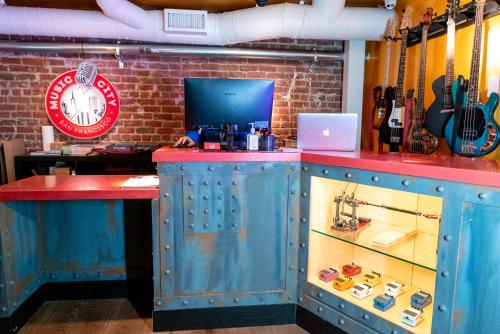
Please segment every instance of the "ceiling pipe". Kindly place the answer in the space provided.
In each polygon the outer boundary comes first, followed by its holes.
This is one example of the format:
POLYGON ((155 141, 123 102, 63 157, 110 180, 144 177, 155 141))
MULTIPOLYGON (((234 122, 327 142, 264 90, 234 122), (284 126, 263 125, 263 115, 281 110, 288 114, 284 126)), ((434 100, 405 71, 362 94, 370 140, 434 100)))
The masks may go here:
POLYGON ((148 23, 149 17, 146 11, 138 6, 126 0, 97 0, 97 4, 101 9, 105 15, 117 21, 125 24, 133 28, 140 29, 144 28, 148 23))
MULTIPOLYGON (((132 18, 123 17, 124 13, 119 15, 120 22, 97 11, 73 10, 7 6, 0 8, 0 34, 89 38, 106 38, 110 39, 144 41, 158 43, 209 45, 225 45, 277 38, 290 38, 340 40, 380 40, 384 32, 389 18, 393 17, 394 12, 379 8, 344 8, 344 0, 315 0, 312 5, 306 5, 286 3, 233 11, 219 14, 209 13, 206 19, 207 35, 198 35, 168 34, 163 29, 163 11, 158 10, 144 11, 147 17, 145 26, 139 30, 121 22, 134 22, 132 18)), ((145 21, 141 18, 139 24, 145 21)))
POLYGON ((288 59, 320 61, 320 60, 339 61, 343 61, 343 53, 338 53, 307 51, 272 50, 262 49, 199 46, 169 45, 141 44, 87 43, 67 43, 45 42, 32 42, 0 41, 0 52, 14 52, 71 54, 107 54, 114 55, 118 47, 120 50, 120 54, 160 54, 183 55, 227 56, 233 56, 250 58, 273 59, 277 58, 288 59))

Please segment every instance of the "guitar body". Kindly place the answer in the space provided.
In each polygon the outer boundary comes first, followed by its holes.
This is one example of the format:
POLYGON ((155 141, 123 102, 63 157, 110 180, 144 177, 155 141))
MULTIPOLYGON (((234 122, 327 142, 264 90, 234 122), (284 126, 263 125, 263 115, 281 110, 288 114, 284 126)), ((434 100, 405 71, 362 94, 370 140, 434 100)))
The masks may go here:
POLYGON ((406 148, 408 152, 415 153, 428 154, 432 153, 437 150, 439 142, 438 138, 428 132, 426 128, 422 127, 418 128, 416 121, 416 100, 413 96, 411 99, 410 109, 409 107, 410 120, 408 128, 408 135, 406 141, 406 148))
POLYGON ((433 92, 435 96, 435 100, 434 101, 429 108, 426 114, 426 127, 431 134, 438 137, 444 137, 445 126, 450 117, 452 113, 445 109, 444 103, 445 93, 445 75, 439 77, 433 82, 432 87, 433 92))
POLYGON ((385 92, 384 97, 386 112, 385 117, 381 125, 379 135, 383 143, 388 144, 391 152, 399 152, 399 145, 401 144, 403 131, 402 127, 397 125, 398 121, 397 118, 394 114, 396 110, 395 110, 394 106, 395 98, 395 89, 392 87, 388 87, 385 92))
POLYGON ((378 130, 381 126, 384 119, 385 118, 386 110, 384 99, 384 97, 382 93, 382 86, 378 86, 373 89, 374 107, 372 111, 373 128, 378 130))
POLYGON ((495 93, 491 94, 486 104, 478 103, 478 105, 469 117, 466 116, 467 96, 464 96, 464 101, 456 101, 456 94, 459 82, 455 81, 452 88, 453 96, 455 103, 462 103, 463 107, 462 118, 459 125, 455 143, 452 148, 453 129, 456 118, 453 114, 445 127, 445 137, 448 145, 452 151, 460 155, 471 157, 477 157, 487 155, 498 147, 500 140, 500 128, 496 122, 494 114, 499 102, 499 95, 495 93))

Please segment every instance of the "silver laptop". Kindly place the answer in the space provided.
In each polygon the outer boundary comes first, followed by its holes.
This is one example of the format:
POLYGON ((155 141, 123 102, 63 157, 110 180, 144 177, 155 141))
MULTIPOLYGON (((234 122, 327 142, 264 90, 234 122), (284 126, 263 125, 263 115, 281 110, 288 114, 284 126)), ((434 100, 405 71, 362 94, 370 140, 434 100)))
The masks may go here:
POLYGON ((358 116, 357 114, 323 113, 298 113, 298 148, 306 150, 325 150, 348 151, 354 151, 356 147, 358 116))

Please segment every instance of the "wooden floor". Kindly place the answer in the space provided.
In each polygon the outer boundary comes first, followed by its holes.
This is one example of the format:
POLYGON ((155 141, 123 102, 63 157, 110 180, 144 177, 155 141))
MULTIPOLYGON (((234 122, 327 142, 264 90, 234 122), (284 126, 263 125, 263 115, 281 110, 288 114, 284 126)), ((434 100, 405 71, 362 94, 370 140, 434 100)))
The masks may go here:
MULTIPOLYGON (((127 299, 108 299, 102 300, 60 301, 46 302, 21 330, 19 334, 112 334, 116 333, 125 334, 131 333, 135 334, 152 333, 152 318, 141 319, 127 299)), ((293 325, 278 326, 226 329, 173 332, 164 332, 162 333, 183 334, 267 334, 303 334, 307 333, 297 326, 293 325)))

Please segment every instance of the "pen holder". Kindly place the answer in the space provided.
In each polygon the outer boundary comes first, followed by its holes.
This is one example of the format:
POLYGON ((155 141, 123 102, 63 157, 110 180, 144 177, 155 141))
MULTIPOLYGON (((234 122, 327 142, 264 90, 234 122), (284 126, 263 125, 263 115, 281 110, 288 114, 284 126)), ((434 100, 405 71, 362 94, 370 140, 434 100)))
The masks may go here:
POLYGON ((281 144, 280 143, 280 139, 277 137, 273 135, 270 135, 266 136, 262 136, 260 140, 259 150, 262 151, 269 151, 267 152, 273 151, 280 148, 281 144))

